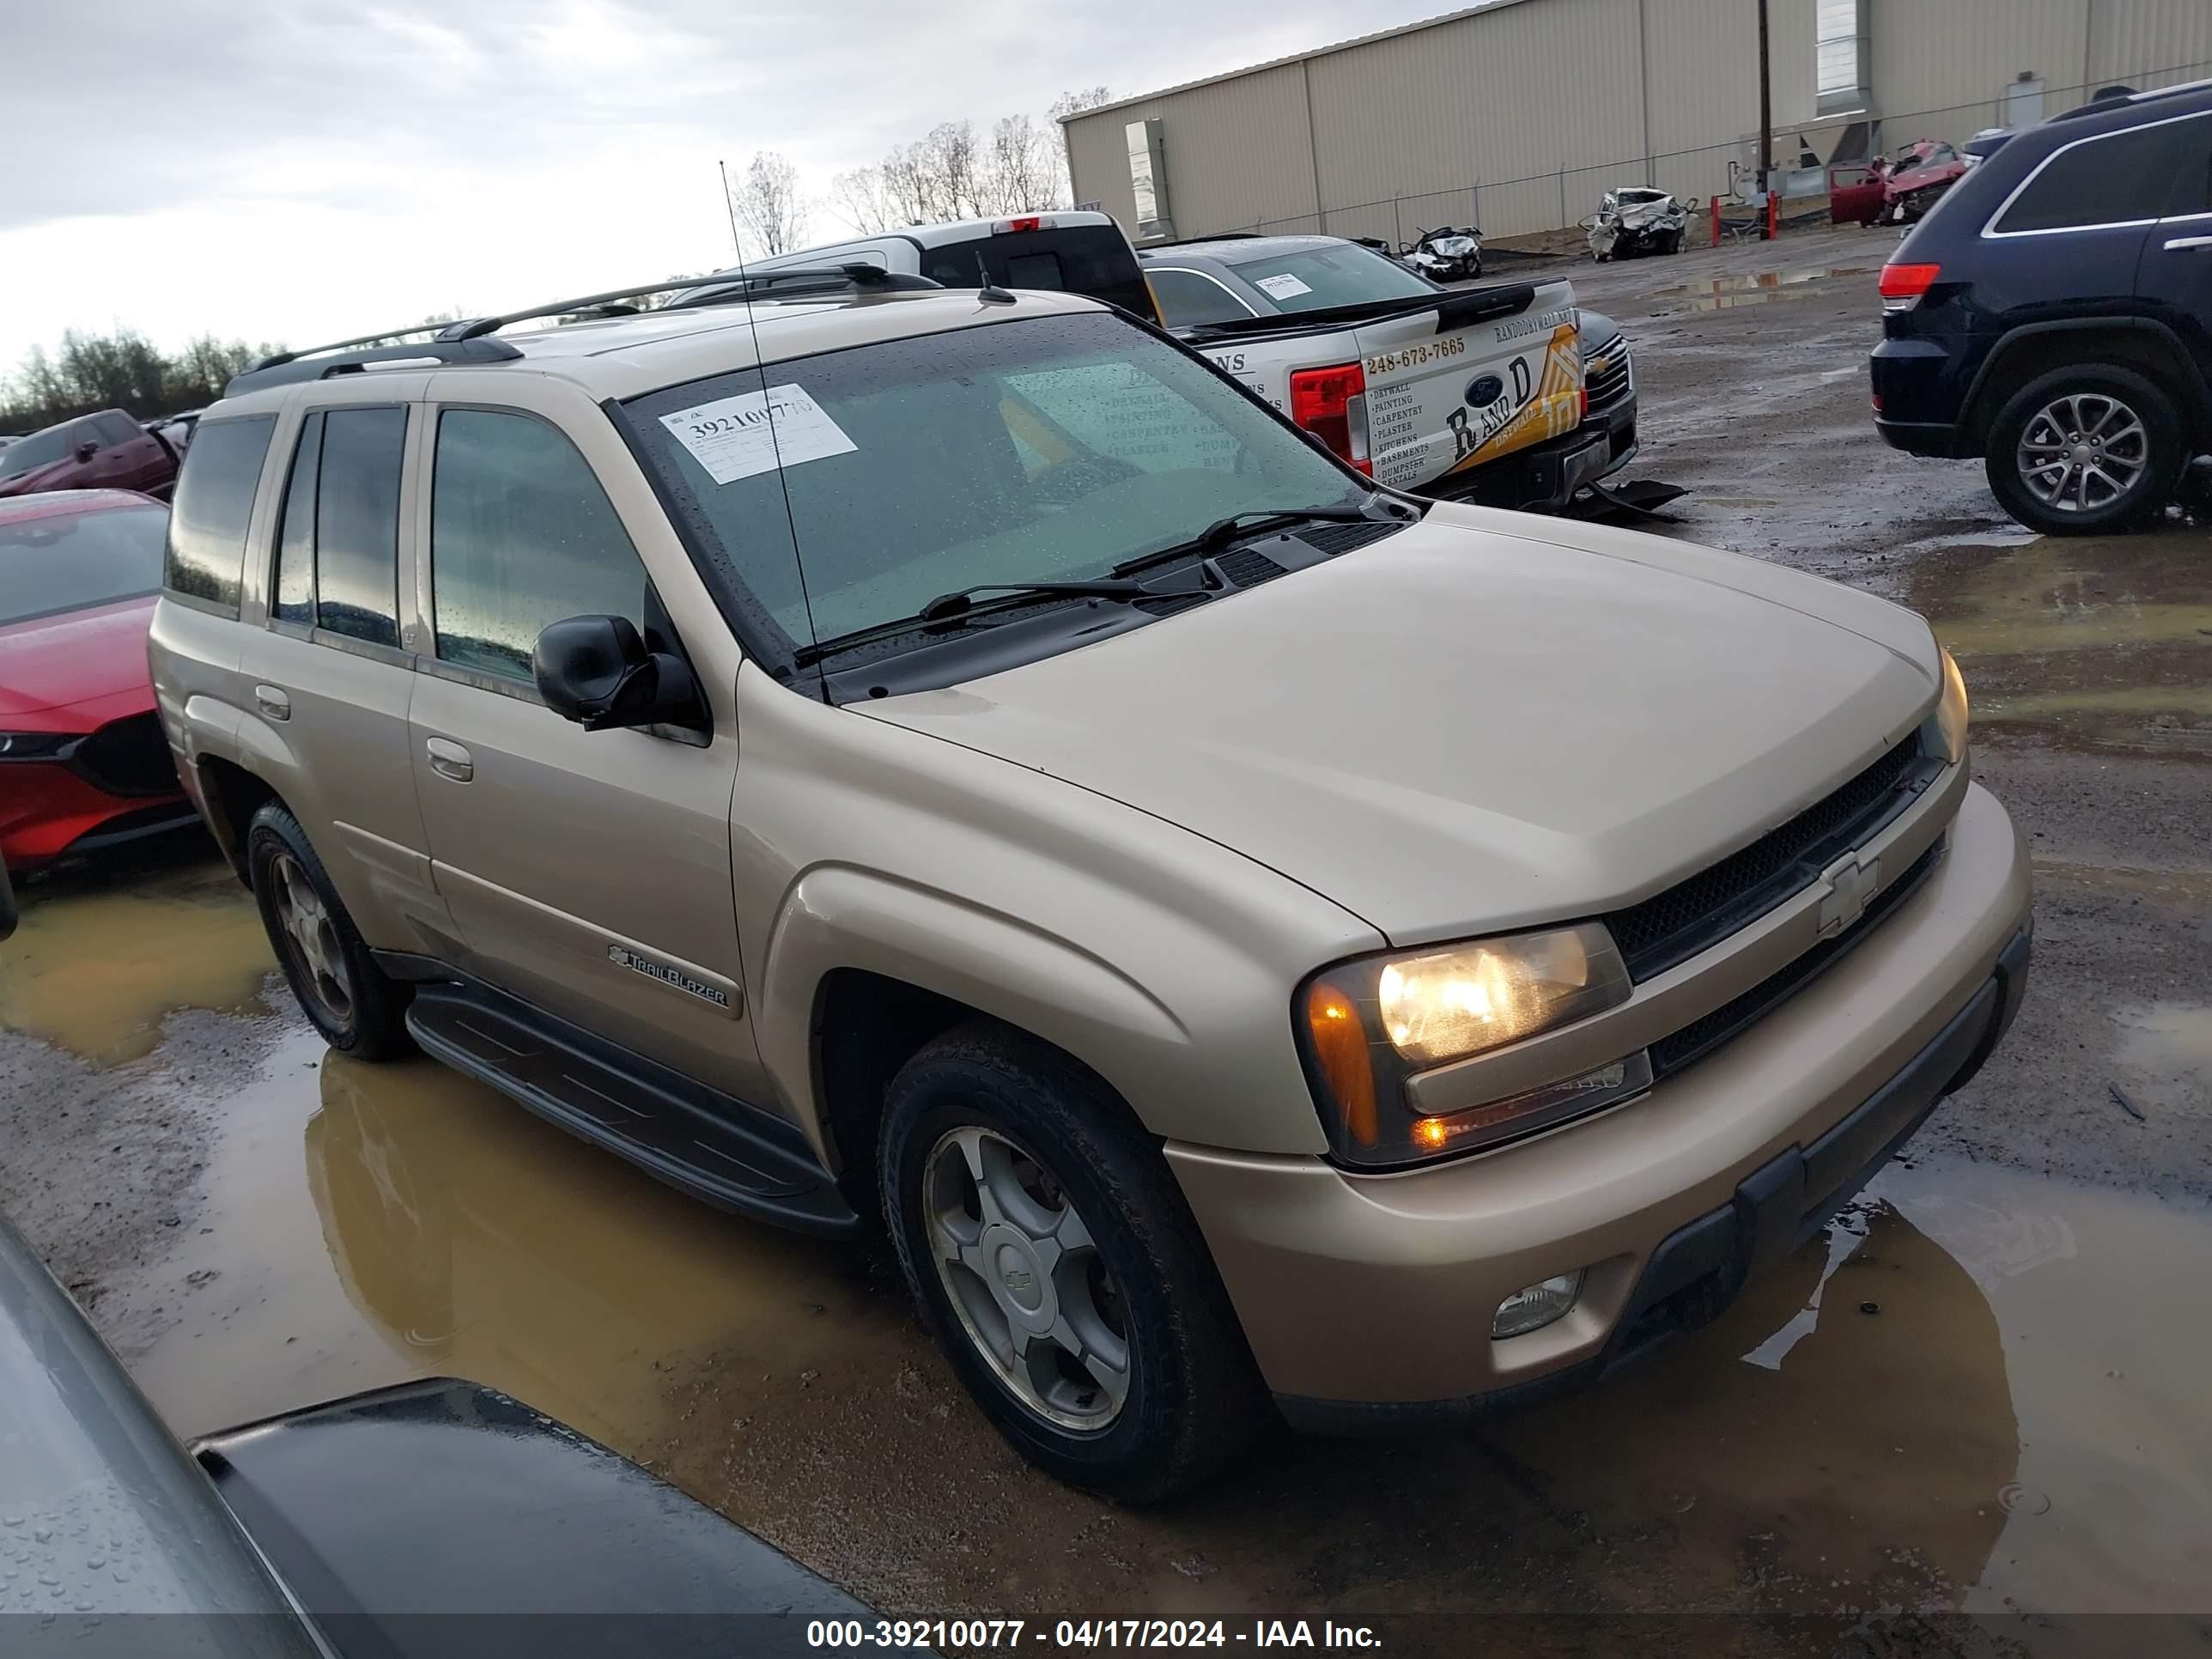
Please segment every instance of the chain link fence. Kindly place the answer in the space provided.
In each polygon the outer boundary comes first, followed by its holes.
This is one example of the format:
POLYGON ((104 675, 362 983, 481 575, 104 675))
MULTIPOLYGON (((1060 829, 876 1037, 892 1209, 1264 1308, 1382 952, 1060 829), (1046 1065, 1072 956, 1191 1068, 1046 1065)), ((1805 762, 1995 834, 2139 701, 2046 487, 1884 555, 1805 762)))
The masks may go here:
MULTIPOLYGON (((1740 204, 1754 182, 1757 141, 1748 138, 1696 149, 1561 167, 1549 173, 1498 180, 1477 179, 1450 188, 1326 207, 1315 213, 1215 228, 1273 234, 1318 234, 1380 240, 1396 248, 1440 226, 1480 226, 1486 238, 1501 240, 1563 231, 1589 219, 1605 191, 1622 185, 1656 185, 1701 210, 1713 197, 1740 204)), ((1887 154, 1924 137, 1960 143, 1974 133, 2004 122, 2002 92, 1996 98, 1944 108, 1874 118, 1869 149, 1887 154)), ((1849 118, 1824 117, 1820 120, 1775 128, 1777 185, 1786 199, 1826 196, 1825 166, 1799 167, 1801 136, 1817 158, 1823 150, 1839 165, 1865 160, 1865 154, 1835 157, 1833 147, 1856 123, 1849 118)), ((2115 76, 2117 82, 2145 91, 2212 75, 2212 60, 2115 76)), ((2087 101, 2105 82, 2041 90, 2043 113, 2054 114, 2087 101)), ((1706 235, 1701 214, 1693 212, 1692 240, 1706 235)))

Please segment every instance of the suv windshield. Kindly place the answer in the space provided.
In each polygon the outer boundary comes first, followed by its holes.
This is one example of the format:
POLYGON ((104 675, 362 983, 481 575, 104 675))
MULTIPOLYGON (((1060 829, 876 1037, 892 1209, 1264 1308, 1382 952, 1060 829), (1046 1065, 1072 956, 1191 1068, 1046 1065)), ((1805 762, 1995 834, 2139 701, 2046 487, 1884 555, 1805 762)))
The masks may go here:
POLYGON ((50 428, 21 439, 0 450, 0 476, 8 476, 36 469, 66 458, 70 453, 68 439, 68 424, 50 428))
POLYGON ((46 516, 0 525, 0 625, 155 593, 161 588, 167 508, 150 504, 46 516))
POLYGON ((1347 243, 1338 246, 1303 248, 1249 259, 1223 261, 1237 275, 1269 297, 1279 310, 1292 313, 1428 295, 1438 291, 1428 281, 1369 248, 1347 243))
POLYGON ((1281 512, 1365 499, 1344 472, 1204 363, 1110 313, 1085 313, 925 334, 772 365, 763 373, 751 368, 635 398, 626 404, 642 446, 711 544, 706 550, 758 621, 772 622, 785 650, 911 616, 934 597, 981 585, 1098 579, 1125 561, 1191 539, 1228 515, 1281 512))

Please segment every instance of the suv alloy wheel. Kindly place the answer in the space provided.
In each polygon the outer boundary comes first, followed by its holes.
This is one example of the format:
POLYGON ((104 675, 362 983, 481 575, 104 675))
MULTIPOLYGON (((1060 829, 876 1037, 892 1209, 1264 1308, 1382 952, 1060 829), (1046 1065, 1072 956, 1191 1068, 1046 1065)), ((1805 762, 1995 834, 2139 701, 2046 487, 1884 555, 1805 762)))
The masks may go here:
POLYGON ((1989 483, 2005 509, 2020 522, 2046 535, 2086 535, 2136 527, 2158 516, 2172 496, 2185 455, 2179 440, 2179 417, 2172 401, 2154 382, 2136 370, 2106 363, 2053 370, 2032 380, 2008 400, 1991 425, 1985 453, 1989 483))
POLYGON ((1109 1089, 1055 1049, 994 1022, 974 1021, 933 1040, 908 1061, 888 1091, 879 1169, 885 1215, 908 1281, 954 1370, 1016 1450, 1059 1479, 1132 1503, 1158 1501, 1198 1482, 1272 1423, 1274 1418, 1198 1227, 1154 1140, 1109 1089))

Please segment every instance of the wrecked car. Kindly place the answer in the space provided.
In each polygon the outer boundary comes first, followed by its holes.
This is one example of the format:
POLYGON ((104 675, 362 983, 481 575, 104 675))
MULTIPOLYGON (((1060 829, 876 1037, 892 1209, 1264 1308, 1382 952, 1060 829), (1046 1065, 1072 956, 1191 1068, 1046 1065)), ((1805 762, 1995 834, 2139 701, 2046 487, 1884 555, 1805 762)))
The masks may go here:
POLYGON ((1948 143, 1923 139, 1904 149, 1883 173, 1883 216, 1889 222, 1901 224, 1916 222, 1928 212, 1972 165, 1972 160, 1948 143))
POLYGON ((1589 249, 1595 262, 1648 255, 1679 253, 1684 242, 1687 214, 1684 205, 1671 193, 1649 186, 1626 186, 1606 191, 1596 214, 1587 224, 1589 249))
POLYGON ((1400 249, 1400 260, 1420 274, 1440 283, 1467 280, 1480 276, 1483 269, 1480 228, 1457 228, 1447 226, 1433 230, 1420 230, 1415 240, 1400 249))

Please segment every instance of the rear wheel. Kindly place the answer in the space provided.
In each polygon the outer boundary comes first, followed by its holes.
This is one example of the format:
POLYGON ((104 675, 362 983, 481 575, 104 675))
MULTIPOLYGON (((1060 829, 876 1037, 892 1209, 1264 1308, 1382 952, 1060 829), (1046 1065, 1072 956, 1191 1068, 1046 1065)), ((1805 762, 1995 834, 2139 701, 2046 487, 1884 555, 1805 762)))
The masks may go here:
POLYGON ((988 1416, 1023 1455, 1059 1479, 1132 1503, 1158 1501, 1196 1484, 1272 1422, 1272 1411, 1202 1238, 1156 1144, 1109 1090, 1058 1051, 994 1023, 975 1022, 933 1041, 904 1066, 888 1092, 879 1167, 885 1213, 908 1284, 952 1366, 988 1416))
POLYGON ((2027 383, 2007 402, 1990 426, 1985 464, 1991 489, 2010 515, 2029 527, 2048 535, 2085 535, 2133 528, 2158 516, 2172 497, 2186 454, 2179 436, 2179 417, 2172 399, 2149 379, 2134 369, 2106 363, 2055 369, 2027 383))
POLYGON ((374 1061, 398 1057, 413 1049, 403 1024, 410 988, 379 970, 300 824, 286 808, 272 800, 257 811, 248 828, 246 847, 249 877, 264 925, 289 983, 303 1011, 331 1047, 356 1059, 374 1061))

